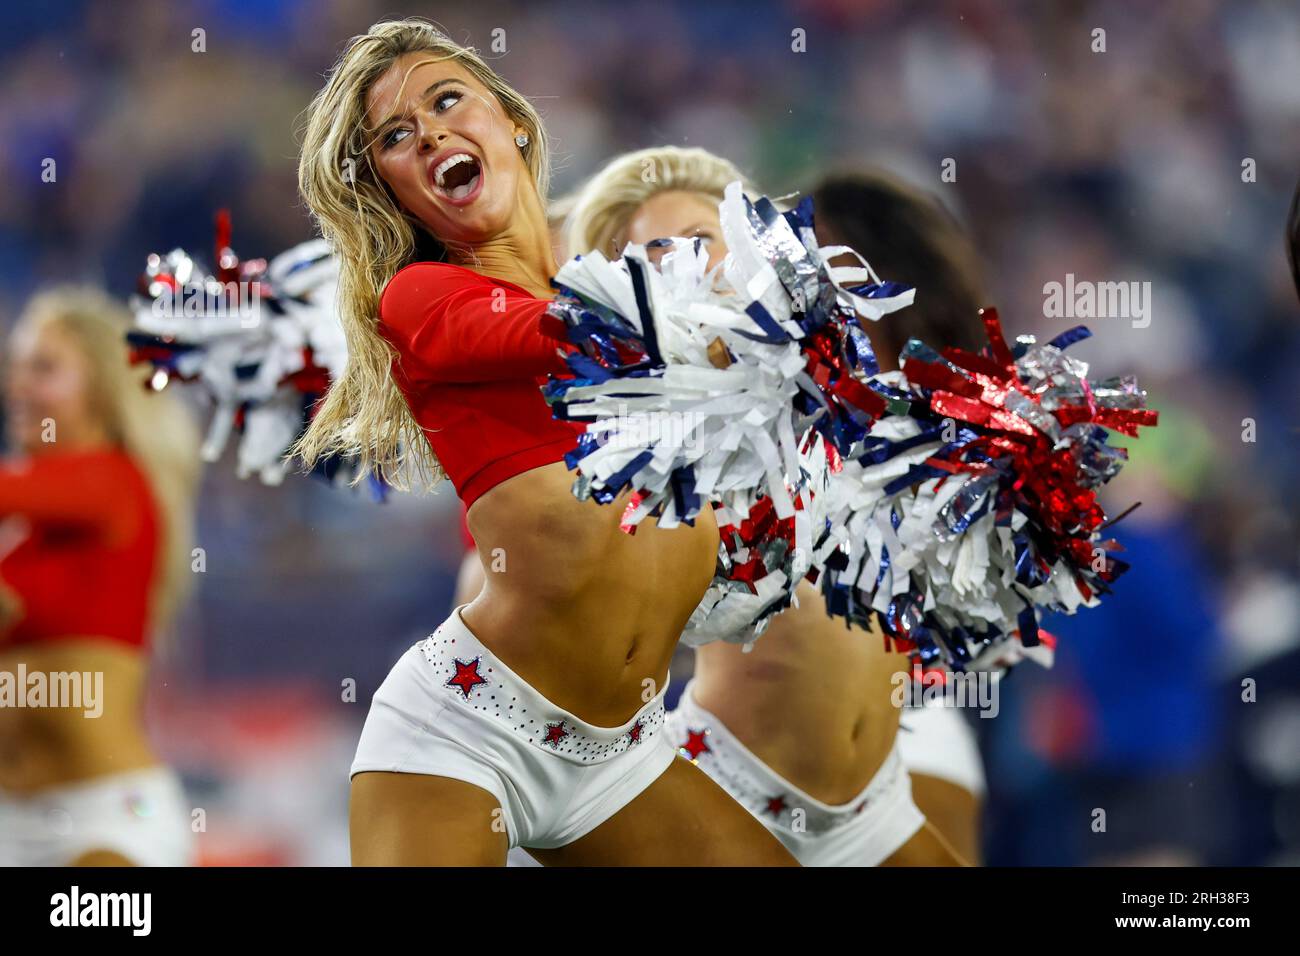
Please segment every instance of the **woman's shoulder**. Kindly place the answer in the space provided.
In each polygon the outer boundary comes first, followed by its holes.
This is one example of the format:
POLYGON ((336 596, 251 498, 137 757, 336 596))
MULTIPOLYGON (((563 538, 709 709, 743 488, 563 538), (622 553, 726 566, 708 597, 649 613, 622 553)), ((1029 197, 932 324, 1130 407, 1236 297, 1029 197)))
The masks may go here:
POLYGON ((7 473, 44 478, 63 473, 74 475, 87 482, 98 482, 110 478, 130 478, 139 470, 129 454, 117 444, 104 444, 91 447, 67 449, 56 449, 34 454, 16 456, 5 460, 0 465, 7 473))
POLYGON ((131 526, 142 511, 152 510, 155 505, 153 487, 144 464, 126 449, 113 443, 91 448, 51 451, 31 455, 0 466, 0 480, 13 480, 41 495, 41 513, 56 515, 76 515, 80 521, 92 514, 99 515, 109 524, 119 521, 131 526))
POLYGON ((384 288, 384 295, 390 291, 405 292, 413 290, 424 292, 444 292, 462 288, 481 288, 490 290, 499 287, 515 290, 525 295, 531 295, 520 286, 507 280, 484 274, 464 266, 449 263, 430 261, 421 261, 407 264, 397 272, 384 288))
POLYGON ((389 283, 401 280, 406 281, 421 279, 436 281, 462 283, 482 283, 491 282, 489 278, 464 266, 450 263, 434 261, 417 261, 408 264, 400 269, 389 283))
POLYGON ((386 299, 390 294, 442 292, 469 286, 490 285, 489 279, 465 267, 441 262, 421 261, 408 264, 399 270, 385 286, 383 295, 386 299))
POLYGON ((67 467, 75 472, 81 482, 95 481, 112 488, 123 502, 132 498, 138 501, 153 501, 152 484, 143 461, 124 447, 115 444, 78 453, 67 463, 67 467))
POLYGON ((506 280, 480 273, 463 266, 440 262, 420 261, 404 266, 387 283, 381 295, 379 306, 380 324, 398 332, 413 325, 422 325, 448 308, 462 308, 472 302, 497 298, 504 292, 514 298, 537 298, 521 287, 506 280))
POLYGON ((495 286, 494 280, 462 266, 440 262, 422 261, 409 264, 398 271, 386 285, 380 298, 380 318, 389 322, 413 311, 423 312, 432 301, 463 290, 481 290, 488 295, 495 286))
POLYGON ((450 294, 476 285, 476 277, 471 271, 449 264, 423 261, 409 264, 398 271, 386 284, 380 296, 378 314, 381 327, 402 331, 409 323, 421 321, 432 304, 450 294))

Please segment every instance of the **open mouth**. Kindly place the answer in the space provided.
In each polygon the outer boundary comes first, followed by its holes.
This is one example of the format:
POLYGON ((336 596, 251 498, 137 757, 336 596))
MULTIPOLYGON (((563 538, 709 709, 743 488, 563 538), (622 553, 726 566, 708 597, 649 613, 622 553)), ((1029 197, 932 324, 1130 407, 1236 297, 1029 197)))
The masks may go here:
POLYGON ((476 192, 482 180, 482 173, 479 161, 469 153, 458 153, 442 161, 433 171, 433 182, 436 189, 452 201, 466 200, 476 192))

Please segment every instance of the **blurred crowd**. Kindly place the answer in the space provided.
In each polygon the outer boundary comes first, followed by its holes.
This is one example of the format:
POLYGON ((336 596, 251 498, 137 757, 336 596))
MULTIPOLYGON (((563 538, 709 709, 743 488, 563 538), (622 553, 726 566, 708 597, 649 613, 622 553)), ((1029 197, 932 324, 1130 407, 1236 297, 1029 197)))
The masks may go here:
MULTIPOLYGON (((1135 565, 1103 609, 1045 624, 1062 638, 1055 671, 1017 670, 1004 684, 1001 716, 981 725, 990 782, 986 859, 993 864, 1300 862, 1300 508, 1300 321, 1282 246, 1285 213, 1300 170, 1300 6, 1286 0, 1127 2, 1123 0, 807 0, 787 3, 517 4, 481 0, 472 4, 409 4, 401 13, 434 17, 453 38, 475 44, 513 85, 538 102, 555 143, 555 195, 571 191, 605 159, 629 149, 666 143, 703 146, 733 160, 773 197, 804 189, 829 168, 880 164, 941 198, 974 235, 1007 330, 1053 336, 1076 322, 1044 315, 1044 284, 1066 280, 1150 282, 1150 325, 1102 317, 1076 352, 1103 373, 1136 372, 1161 412, 1161 425, 1132 444, 1131 466, 1107 491, 1113 512, 1143 502, 1115 528, 1135 565), (1091 826, 1096 807, 1110 808, 1106 835, 1091 826)), ((149 252, 181 246, 210 260, 214 211, 229 208, 240 255, 270 256, 312 234, 296 189, 297 120, 345 40, 394 10, 390 0, 203 0, 191 3, 123 1, 7 4, 0 26, 0 324, 42 283, 82 278, 127 296, 149 252)), ((304 480, 268 489, 209 467, 199 513, 206 576, 162 662, 154 704, 165 749, 247 838, 210 841, 212 861, 344 862, 345 765, 369 695, 402 649, 445 616, 460 551, 452 491, 377 503, 304 480)))

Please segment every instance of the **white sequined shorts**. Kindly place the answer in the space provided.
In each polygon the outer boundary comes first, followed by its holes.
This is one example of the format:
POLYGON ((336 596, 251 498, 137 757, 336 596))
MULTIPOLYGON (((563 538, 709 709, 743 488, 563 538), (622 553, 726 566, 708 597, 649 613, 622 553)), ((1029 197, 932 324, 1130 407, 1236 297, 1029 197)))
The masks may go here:
POLYGON ((467 628, 457 608, 430 637, 412 646, 399 660, 373 697, 350 774, 368 771, 405 772, 458 779, 492 793, 502 810, 510 847, 555 848, 575 841, 609 819, 652 784, 677 756, 663 733, 666 685, 622 727, 596 727, 553 704, 497 659, 467 628))
POLYGON ((692 760, 782 842, 803 866, 878 866, 911 839, 926 821, 913 801, 909 778, 895 746, 862 792, 845 804, 829 805, 815 799, 777 774, 740 742, 717 717, 697 705, 692 694, 692 683, 687 684, 677 708, 668 715, 666 727, 669 738, 682 755, 692 760))
POLYGON ((194 844, 189 805, 177 775, 168 768, 160 766, 94 778, 87 781, 50 788, 31 795, 18 796, 0 792, 0 866, 67 866, 90 851, 111 851, 140 866, 184 866, 193 864, 194 844))

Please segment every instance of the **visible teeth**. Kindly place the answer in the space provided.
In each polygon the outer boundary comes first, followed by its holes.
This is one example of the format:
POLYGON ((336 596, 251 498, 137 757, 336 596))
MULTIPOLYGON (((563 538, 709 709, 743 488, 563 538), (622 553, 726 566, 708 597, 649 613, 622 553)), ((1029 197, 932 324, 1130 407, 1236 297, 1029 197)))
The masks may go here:
POLYGON ((473 157, 465 153, 460 153, 448 158, 438 165, 434 172, 435 182, 440 187, 444 185, 444 179, 446 172, 461 162, 474 162, 473 157))

